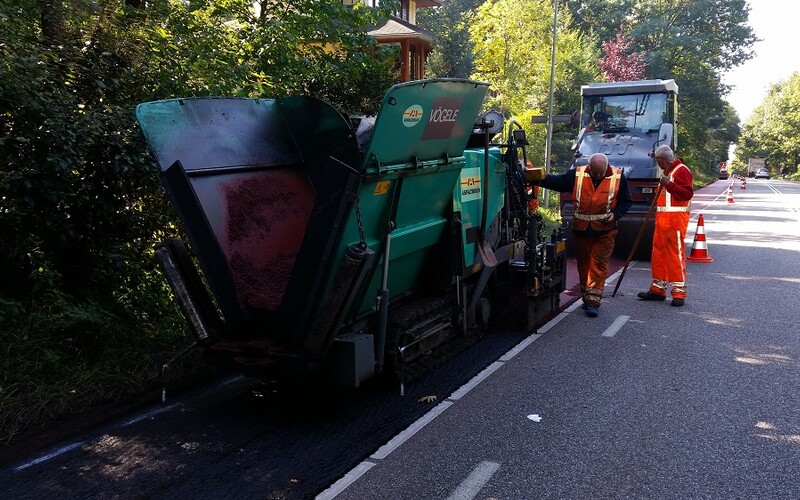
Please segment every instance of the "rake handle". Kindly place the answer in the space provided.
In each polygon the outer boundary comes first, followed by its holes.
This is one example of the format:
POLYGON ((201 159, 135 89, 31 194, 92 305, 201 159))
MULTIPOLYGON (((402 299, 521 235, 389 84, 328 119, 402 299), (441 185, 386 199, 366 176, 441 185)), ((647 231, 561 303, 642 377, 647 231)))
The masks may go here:
POLYGON ((651 204, 635 241, 628 256, 619 279, 616 284, 611 297, 614 297, 618 290, 633 256, 638 248, 648 222, 655 210, 658 198, 664 186, 660 184, 658 188, 651 204))

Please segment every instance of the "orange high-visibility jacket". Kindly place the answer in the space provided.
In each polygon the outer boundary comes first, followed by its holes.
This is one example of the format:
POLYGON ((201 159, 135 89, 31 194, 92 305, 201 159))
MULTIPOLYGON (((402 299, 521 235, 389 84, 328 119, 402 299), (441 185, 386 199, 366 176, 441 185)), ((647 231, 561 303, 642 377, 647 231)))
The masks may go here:
POLYGON ((693 176, 687 166, 679 159, 675 159, 673 165, 669 170, 665 171, 665 175, 670 177, 671 182, 661 190, 661 193, 657 202, 657 211, 659 214, 672 213, 688 213, 690 210, 690 203, 693 196, 693 176))
POLYGON ((587 164, 586 166, 576 168, 573 198, 575 205, 573 226, 575 230, 584 231, 590 228, 599 231, 608 231, 616 228, 616 220, 609 223, 604 221, 606 217, 616 206, 622 170, 608 166, 612 173, 604 177, 596 190, 587 164))

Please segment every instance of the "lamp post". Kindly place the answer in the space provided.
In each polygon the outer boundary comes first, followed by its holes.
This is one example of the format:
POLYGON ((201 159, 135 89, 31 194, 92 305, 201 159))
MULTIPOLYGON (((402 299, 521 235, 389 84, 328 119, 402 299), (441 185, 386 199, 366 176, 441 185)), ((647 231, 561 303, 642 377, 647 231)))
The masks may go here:
MULTIPOLYGON (((551 60, 551 67, 549 83, 549 96, 547 120, 547 127, 545 149, 545 174, 550 172, 551 159, 553 120, 554 83, 557 30, 558 0, 554 0, 554 9, 552 35, 551 60)), ((545 190, 543 198, 545 208, 549 206, 549 190, 545 190)))

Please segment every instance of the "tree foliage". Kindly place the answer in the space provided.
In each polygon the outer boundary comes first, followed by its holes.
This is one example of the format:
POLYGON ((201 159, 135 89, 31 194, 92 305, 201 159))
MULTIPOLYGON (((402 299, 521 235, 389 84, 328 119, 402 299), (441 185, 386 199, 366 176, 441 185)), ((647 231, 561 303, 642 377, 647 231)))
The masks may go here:
POLYGON ((610 82, 639 80, 645 78, 646 65, 642 54, 630 51, 633 42, 632 38, 624 36, 621 31, 617 31, 614 39, 609 40, 602 42, 601 48, 603 52, 603 56, 600 60, 601 68, 606 81, 610 82))
MULTIPOLYGON (((549 103, 549 87, 551 59, 553 12, 552 2, 545 0, 488 0, 474 13, 467 16, 475 58, 475 70, 472 77, 492 83, 486 105, 520 121, 528 129, 532 116, 547 114, 549 103)), ((569 12, 559 12, 554 90, 554 114, 571 114, 580 108, 580 95, 575 90, 582 83, 599 79, 597 61, 599 54, 595 42, 572 28, 569 12)), ((529 135, 534 161, 543 165, 544 155, 545 130, 533 129, 529 135)), ((558 139, 554 152, 560 149, 561 153, 554 156, 567 162, 570 155, 563 154, 570 137, 574 136, 574 130, 566 130, 566 136, 558 139)))
POLYGON ((634 7, 636 0, 568 0, 564 2, 566 9, 571 13, 573 24, 579 31, 589 34, 598 41, 610 40, 614 38, 618 30, 622 29, 623 32, 627 32, 629 14, 634 7))
MULTIPOLYGON (((280 96, 302 94, 317 96, 349 111, 374 111, 388 86, 394 82, 391 59, 364 33, 368 24, 378 22, 380 12, 365 8, 348 9, 338 3, 261 1, 262 12, 256 15, 248 1, 153 2, 146 10, 123 8, 116 2, 81 4, 57 16, 38 9, 43 4, 29 0, 14 16, 2 17, 4 32, 9 35, 3 46, 2 116, 3 120, 2 158, 3 162, 2 263, 14 276, 14 288, 2 292, 22 294, 57 286, 70 293, 85 293, 108 281, 106 273, 120 266, 114 259, 132 258, 142 251, 141 238, 151 238, 166 226, 153 164, 142 160, 143 144, 139 140, 132 110, 138 102, 161 98, 204 95, 280 96)), ((9 0, 3 0, 3 12, 12 12, 9 0)))
MULTIPOLYGON (((348 111, 375 112, 389 86, 398 80, 394 65, 397 58, 397 50, 389 47, 378 47, 373 39, 366 34, 368 27, 381 24, 396 2, 382 2, 382 9, 371 9, 358 5, 350 9, 334 1, 305 0, 289 2, 281 0, 261 0, 261 15, 255 19, 245 18, 246 23, 238 33, 239 38, 245 37, 245 50, 238 54, 237 64, 247 64, 251 73, 250 86, 242 90, 249 94, 277 96, 304 94, 316 96, 348 111)), ((248 2, 243 2, 242 10, 247 11, 248 2)))
MULTIPOLYGON (((548 102, 553 13, 551 2, 544 0, 488 0, 468 19, 475 56, 475 71, 472 77, 492 82, 491 106, 514 115, 527 111, 541 112, 547 109, 548 102)), ((555 88, 562 97, 574 96, 573 86, 576 81, 598 79, 596 63, 598 54, 590 41, 570 27, 570 17, 568 12, 560 12, 557 42, 555 88)), ((578 100, 574 97, 566 101, 562 100, 556 101, 574 110, 578 100)))
POLYGON ((724 102, 722 116, 711 120, 711 134, 710 147, 713 158, 717 161, 728 161, 730 145, 736 143, 740 136, 741 132, 740 119, 736 111, 728 102, 724 102))
POLYGON ((426 63, 426 76, 437 77, 468 78, 472 73, 474 68, 473 59, 473 50, 470 40, 469 27, 464 14, 474 11, 484 0, 447 0, 440 8, 430 9, 423 9, 418 12, 417 22, 419 26, 437 34, 432 51, 426 63))
POLYGON ((756 107, 743 127, 736 149, 736 162, 734 168, 742 170, 750 157, 767 158, 768 165, 774 168, 786 167, 789 172, 796 172, 800 164, 800 133, 795 125, 800 119, 800 72, 795 72, 790 78, 772 85, 762 103, 756 107))
POLYGON ((722 116, 726 112, 723 97, 728 90, 721 82, 720 76, 723 71, 743 63, 752 57, 752 45, 757 39, 748 23, 749 8, 745 0, 655 0, 586 0, 566 3, 578 25, 590 32, 597 33, 602 40, 609 40, 614 36, 611 30, 621 28, 623 33, 633 40, 632 49, 644 56, 647 67, 646 76, 650 78, 675 79, 680 89, 679 125, 680 147, 679 154, 693 166, 705 166, 709 171, 714 167, 708 161, 709 155, 716 146, 710 135, 710 121, 722 116))

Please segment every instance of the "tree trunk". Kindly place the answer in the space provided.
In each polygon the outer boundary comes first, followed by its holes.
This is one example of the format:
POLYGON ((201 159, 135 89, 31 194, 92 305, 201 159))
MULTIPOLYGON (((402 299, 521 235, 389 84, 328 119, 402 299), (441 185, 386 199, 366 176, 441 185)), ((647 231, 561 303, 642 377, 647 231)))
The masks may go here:
POLYGON ((56 46, 61 45, 63 39, 64 21, 64 10, 62 0, 38 0, 41 14, 41 33, 42 31, 41 41, 43 46, 56 46))

